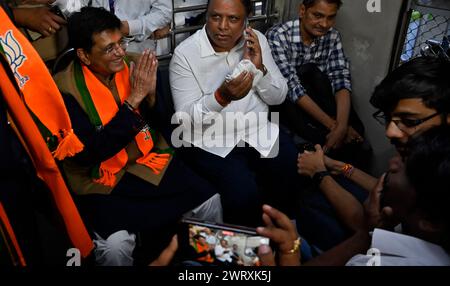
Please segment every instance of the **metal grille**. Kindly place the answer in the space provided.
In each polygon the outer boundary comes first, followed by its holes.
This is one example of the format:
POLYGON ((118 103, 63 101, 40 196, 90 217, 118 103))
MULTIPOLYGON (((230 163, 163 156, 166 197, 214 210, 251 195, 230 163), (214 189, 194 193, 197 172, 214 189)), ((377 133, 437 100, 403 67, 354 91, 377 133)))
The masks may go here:
MULTIPOLYGON (((189 35, 202 28, 204 21, 204 15, 202 15, 206 10, 207 4, 207 0, 200 0, 190 1, 191 3, 187 4, 183 0, 182 5, 174 0, 171 0, 174 8, 173 11, 172 27, 170 35, 169 35, 171 43, 171 53, 158 58, 163 59, 170 58, 176 46, 189 35), (176 15, 180 15, 184 14, 185 15, 181 25, 177 24, 176 15), (185 16, 187 12, 190 16, 185 16)), ((264 32, 271 19, 278 18, 278 14, 272 10, 274 0, 251 0, 252 4, 253 14, 249 19, 251 23, 252 27, 264 32)))
POLYGON ((450 35, 450 17, 428 13, 424 13, 414 9, 411 15, 407 32, 400 59, 400 63, 407 61, 421 54, 421 48, 429 41, 440 43, 444 40, 444 37, 450 35))

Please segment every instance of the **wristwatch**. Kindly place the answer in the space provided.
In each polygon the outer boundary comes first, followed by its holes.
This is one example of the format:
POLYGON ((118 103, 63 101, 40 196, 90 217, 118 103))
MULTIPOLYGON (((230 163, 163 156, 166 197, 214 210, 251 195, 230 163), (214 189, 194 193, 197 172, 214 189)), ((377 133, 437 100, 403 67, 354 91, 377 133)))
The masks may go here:
POLYGON ((321 182, 325 176, 329 176, 331 175, 329 171, 319 171, 321 172, 317 172, 313 175, 312 179, 313 181, 317 186, 320 185, 321 182))
POLYGON ((263 75, 264 77, 267 73, 268 72, 264 64, 262 66, 263 71, 263 75))

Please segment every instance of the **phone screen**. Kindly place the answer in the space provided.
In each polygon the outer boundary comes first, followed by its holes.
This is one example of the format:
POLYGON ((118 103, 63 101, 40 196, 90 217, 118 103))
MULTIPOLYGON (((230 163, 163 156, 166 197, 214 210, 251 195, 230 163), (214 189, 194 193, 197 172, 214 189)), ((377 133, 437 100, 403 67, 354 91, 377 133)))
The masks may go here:
POLYGON ((269 245, 269 239, 258 235, 254 229, 238 226, 213 224, 192 220, 184 220, 181 225, 178 236, 179 240, 179 252, 184 260, 197 262, 200 265, 237 266, 260 266, 261 262, 257 254, 259 245, 269 245))

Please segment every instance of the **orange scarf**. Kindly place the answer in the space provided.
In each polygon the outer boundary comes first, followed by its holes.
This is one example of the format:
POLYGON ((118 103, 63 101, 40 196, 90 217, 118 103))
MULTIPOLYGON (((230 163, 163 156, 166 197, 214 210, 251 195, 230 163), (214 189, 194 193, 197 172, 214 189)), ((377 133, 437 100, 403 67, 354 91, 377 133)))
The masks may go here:
POLYGON ((56 159, 61 160, 68 156, 73 156, 83 149, 83 145, 74 133, 71 124, 70 118, 66 110, 63 100, 57 87, 41 58, 21 32, 15 27, 3 9, 0 9, 0 52, 7 60, 20 88, 24 100, 49 148, 56 159))
POLYGON ((206 252, 206 255, 197 258, 198 261, 203 261, 211 263, 214 262, 214 258, 212 256, 210 252, 209 245, 203 245, 201 242, 197 241, 196 242, 196 247, 197 253, 201 253, 206 252))
MULTIPOLYGON (((24 146, 29 153, 37 172, 37 174, 46 184, 50 190, 58 210, 64 222, 68 234, 74 246, 79 249, 83 257, 87 257, 93 248, 93 243, 87 231, 56 163, 32 117, 22 99, 22 96, 11 71, 5 68, 6 63, 5 59, 0 58, 0 88, 10 115, 16 125, 17 129, 23 141, 24 146)), ((54 105, 48 105, 47 109, 49 113, 52 106, 54 105)))
MULTIPOLYGON (((86 105, 91 123, 96 126, 108 124, 118 111, 119 107, 111 91, 99 80, 95 76, 86 66, 82 65, 82 78, 76 77, 79 73, 80 63, 74 63, 76 82, 84 103, 86 105)), ((146 125, 135 137, 135 141, 142 156, 136 160, 136 163, 144 165, 151 169, 155 174, 159 174, 163 170, 170 158, 170 154, 159 154, 154 152, 150 152, 154 146, 148 125, 146 125)), ((124 168, 128 161, 128 155, 125 148, 111 158, 101 163, 99 170, 99 178, 93 180, 97 183, 112 187, 116 185, 116 179, 115 175, 124 168)), ((130 89, 129 70, 127 65, 123 70, 115 74, 115 81, 121 104, 128 98, 131 88, 130 89)))
POLYGON ((12 259, 15 267, 19 265, 25 268, 26 263, 19 245, 14 232, 11 226, 10 222, 1 202, 0 203, 0 235, 2 235, 7 247, 12 259), (3 226, 5 229, 6 233, 1 232, 3 226))

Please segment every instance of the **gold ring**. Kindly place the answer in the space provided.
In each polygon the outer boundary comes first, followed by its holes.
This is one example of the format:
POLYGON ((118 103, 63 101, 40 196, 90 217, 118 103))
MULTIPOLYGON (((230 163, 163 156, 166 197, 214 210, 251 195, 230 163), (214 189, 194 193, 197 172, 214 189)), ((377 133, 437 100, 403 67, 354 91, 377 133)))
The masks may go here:
POLYGON ((48 30, 49 33, 52 33, 53 30, 52 27, 49 27, 48 30))

